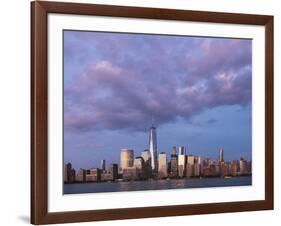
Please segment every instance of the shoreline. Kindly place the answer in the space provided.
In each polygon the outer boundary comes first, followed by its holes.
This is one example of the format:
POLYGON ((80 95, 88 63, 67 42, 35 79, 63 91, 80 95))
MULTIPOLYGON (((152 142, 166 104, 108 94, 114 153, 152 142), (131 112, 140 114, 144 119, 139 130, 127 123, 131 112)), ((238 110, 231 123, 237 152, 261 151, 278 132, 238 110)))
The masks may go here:
POLYGON ((180 180, 184 180, 197 179, 199 180, 216 178, 219 179, 224 179, 226 180, 234 178, 247 177, 252 177, 252 174, 247 174, 249 175, 228 176, 223 177, 217 176, 199 177, 192 177, 186 178, 188 177, 178 178, 171 178, 155 179, 152 178, 144 180, 127 180, 119 179, 112 181, 114 180, 102 181, 86 181, 82 182, 78 181, 72 182, 63 182, 64 185, 75 184, 95 184, 112 183, 116 183, 133 182, 146 182, 157 181, 161 181, 180 180))

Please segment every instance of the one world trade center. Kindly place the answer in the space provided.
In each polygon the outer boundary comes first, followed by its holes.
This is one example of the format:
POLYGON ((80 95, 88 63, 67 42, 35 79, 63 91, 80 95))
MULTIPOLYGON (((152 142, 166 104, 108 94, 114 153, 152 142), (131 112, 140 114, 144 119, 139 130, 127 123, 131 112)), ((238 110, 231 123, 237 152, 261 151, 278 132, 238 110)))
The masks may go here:
POLYGON ((155 127, 152 122, 152 126, 150 127, 149 134, 149 149, 151 157, 151 167, 153 172, 157 172, 157 138, 156 127, 155 127))

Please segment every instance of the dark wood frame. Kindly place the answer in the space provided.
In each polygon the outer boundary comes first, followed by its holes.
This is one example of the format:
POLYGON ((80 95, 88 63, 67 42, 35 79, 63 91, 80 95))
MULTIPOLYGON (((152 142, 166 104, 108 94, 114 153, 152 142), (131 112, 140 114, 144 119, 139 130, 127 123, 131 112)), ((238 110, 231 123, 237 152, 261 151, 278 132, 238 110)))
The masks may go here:
POLYGON ((85 4, 37 1, 31 3, 31 224, 44 224, 106 220, 140 218, 200 214, 243 211, 266 210, 273 209, 273 125, 273 32, 273 16, 240 14, 196 11, 150 8, 131 7, 85 4), (191 21, 221 23, 259 25, 265 26, 265 148, 265 200, 219 203, 201 204, 132 208, 82 211, 60 212, 48 212, 48 182, 47 178, 48 168, 47 160, 48 154, 48 117, 47 113, 48 107, 48 98, 47 47, 47 27, 48 23, 47 18, 48 13, 108 16, 135 18, 160 19, 165 20, 191 21))

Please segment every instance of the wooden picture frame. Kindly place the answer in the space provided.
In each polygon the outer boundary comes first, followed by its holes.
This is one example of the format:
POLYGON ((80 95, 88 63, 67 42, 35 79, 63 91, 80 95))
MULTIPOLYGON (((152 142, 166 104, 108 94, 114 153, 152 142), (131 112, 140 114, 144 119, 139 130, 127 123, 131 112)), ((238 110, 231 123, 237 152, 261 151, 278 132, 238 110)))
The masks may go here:
POLYGON ((44 224, 78 222, 125 219, 155 217, 174 216, 198 214, 219 213, 245 211, 268 210, 273 209, 273 98, 273 16, 224 13, 196 11, 167 9, 133 7, 71 3, 36 1, 31 3, 31 224, 44 224), (129 208, 63 212, 48 212, 48 60, 47 51, 48 47, 47 43, 48 37, 47 29, 48 23, 48 13, 72 14, 79 15, 133 18, 158 19, 164 20, 220 23, 250 25, 261 25, 265 27, 265 121, 265 200, 234 202, 197 204, 166 206, 129 208))

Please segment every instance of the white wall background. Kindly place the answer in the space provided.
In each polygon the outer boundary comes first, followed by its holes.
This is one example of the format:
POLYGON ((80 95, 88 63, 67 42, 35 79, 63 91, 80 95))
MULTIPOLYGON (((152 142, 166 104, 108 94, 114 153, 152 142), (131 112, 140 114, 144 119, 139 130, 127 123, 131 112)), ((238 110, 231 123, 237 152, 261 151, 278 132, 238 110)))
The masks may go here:
MULTIPOLYGON (((0 225, 29 225, 30 197, 30 130, 29 126, 30 122, 30 48, 30 0, 6 0, 1 2, 0 21, 1 26, 0 45, 0 107, 0 164, 1 170, 0 199, 0 225)), ((281 220, 280 199, 281 178, 279 174, 281 171, 281 164, 276 164, 281 157, 280 149, 281 147, 281 139, 279 138, 281 131, 281 125, 280 121, 281 109, 280 101, 281 95, 281 81, 280 77, 281 71, 281 8, 278 1, 270 0, 237 0, 235 1, 223 0, 116 0, 81 0, 81 2, 125 5, 170 8, 248 13, 265 14, 270 14, 275 16, 275 211, 265 211, 238 213, 159 218, 131 220, 100 222, 94 223, 96 226, 119 225, 127 226, 136 225, 145 225, 149 224, 156 225, 213 225, 224 224, 228 226, 237 225, 276 225, 281 220)), ((92 223, 84 223, 80 225, 92 225, 92 223)), ((77 2, 77 0, 72 0, 72 2, 77 2)))

